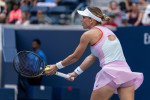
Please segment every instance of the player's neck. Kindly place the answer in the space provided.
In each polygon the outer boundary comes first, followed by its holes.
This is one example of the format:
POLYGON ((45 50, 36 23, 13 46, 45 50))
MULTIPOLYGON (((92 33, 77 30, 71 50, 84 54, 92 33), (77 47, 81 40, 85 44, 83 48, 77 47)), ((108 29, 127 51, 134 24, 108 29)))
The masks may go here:
POLYGON ((95 25, 91 25, 90 29, 92 29, 94 27, 100 25, 98 24, 93 24, 95 25))

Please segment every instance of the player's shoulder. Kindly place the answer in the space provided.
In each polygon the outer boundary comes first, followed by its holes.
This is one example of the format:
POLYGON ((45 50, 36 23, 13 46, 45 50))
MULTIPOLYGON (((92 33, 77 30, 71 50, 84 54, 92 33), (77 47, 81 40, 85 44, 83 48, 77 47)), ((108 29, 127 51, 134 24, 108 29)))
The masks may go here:
POLYGON ((101 31, 97 28, 93 28, 89 30, 83 33, 85 34, 82 35, 88 36, 92 35, 94 33, 101 33, 101 31))

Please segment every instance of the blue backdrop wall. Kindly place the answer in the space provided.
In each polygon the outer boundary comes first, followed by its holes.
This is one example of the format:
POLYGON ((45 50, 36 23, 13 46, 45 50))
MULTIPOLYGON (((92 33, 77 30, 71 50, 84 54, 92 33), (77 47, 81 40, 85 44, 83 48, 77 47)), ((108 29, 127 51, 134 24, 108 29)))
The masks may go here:
MULTIPOLYGON (((82 30, 15 30, 16 40, 16 46, 18 51, 25 50, 31 50, 31 43, 33 39, 38 38, 41 40, 42 44, 41 43, 41 48, 45 53, 47 57, 48 63, 49 64, 53 64, 61 60, 62 60, 69 55, 72 54, 75 49, 79 43, 80 37, 84 31, 82 30)), ((144 82, 140 88, 136 91, 136 95, 135 100, 150 100, 149 94, 149 90, 150 78, 149 79, 150 63, 149 59, 150 53, 150 32, 149 27, 135 27, 129 28, 131 27, 127 28, 118 28, 116 32, 115 33, 118 37, 119 38, 122 45, 125 56, 128 63, 131 67, 132 71, 141 72, 145 73, 144 74, 144 82)), ((45 76, 42 83, 43 85, 54 86, 60 86, 58 85, 65 86, 71 86, 75 87, 80 88, 80 100, 90 100, 90 94, 91 94, 95 78, 96 73, 100 70, 99 63, 97 60, 96 62, 73 82, 69 82, 65 80, 62 78, 55 76, 45 76)), ((75 63, 64 69, 60 70, 62 72, 67 73, 71 72, 79 65, 80 65, 84 58, 90 54, 89 47, 88 47, 86 51, 78 62, 75 63)), ((112 100, 116 100, 117 96, 113 96, 112 100)), ((10 79, 6 79, 4 80, 8 80, 10 79)), ((2 83, 6 84, 5 82, 2 83)))
MULTIPOLYGON (((33 39, 38 38, 42 41, 41 48, 45 53, 47 57, 48 63, 49 64, 54 64, 59 61, 62 60, 69 55, 72 54, 75 49, 79 43, 80 39, 81 34, 82 36, 83 31, 78 31, 74 30, 70 31, 65 31, 59 30, 61 31, 53 30, 16 30, 16 39, 17 47, 18 51, 25 50, 31 50, 31 43, 33 39)), ((88 100, 90 97, 91 92, 93 87, 95 75, 100 69, 98 62, 96 63, 84 73, 80 76, 73 82, 70 82, 59 77, 55 76, 48 77, 44 77, 43 81, 43 85, 54 86, 71 86, 76 87, 81 89, 80 92, 81 97, 80 95, 81 100, 88 100)), ((71 72, 78 66, 79 66, 84 59, 84 58, 90 54, 89 49, 87 49, 87 50, 78 62, 64 69, 60 70, 62 72, 67 73, 71 72)))

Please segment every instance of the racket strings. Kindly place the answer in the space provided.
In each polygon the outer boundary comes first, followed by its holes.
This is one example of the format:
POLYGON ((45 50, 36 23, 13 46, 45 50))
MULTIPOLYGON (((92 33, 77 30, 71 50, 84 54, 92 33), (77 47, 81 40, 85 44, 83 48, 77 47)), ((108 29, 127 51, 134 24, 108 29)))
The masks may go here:
POLYGON ((15 63, 18 65, 16 65, 17 71, 23 73, 21 74, 26 74, 27 70, 28 71, 27 67, 23 67, 25 66, 27 66, 25 64, 26 59, 25 55, 21 54, 20 53, 17 57, 17 61, 19 62, 15 63), (23 66, 23 65, 24 65, 24 66, 23 66))
POLYGON ((19 62, 20 66, 18 68, 20 67, 21 68, 20 71, 24 74, 27 72, 25 71, 29 71, 29 70, 26 65, 26 62, 24 61, 27 61, 27 57, 23 54, 21 53, 19 56, 20 60, 20 64, 19 62), (23 65, 24 65, 24 66, 23 67, 23 65), (25 66, 27 67, 24 67, 25 66))
POLYGON ((21 52, 16 56, 15 60, 14 64, 15 62, 15 67, 17 71, 18 72, 26 76, 33 77, 38 75, 42 73, 43 73, 44 63, 40 57, 32 53, 28 52, 21 52))
POLYGON ((24 71, 22 67, 19 62, 23 63, 22 57, 18 56, 17 58, 17 62, 16 63, 15 62, 16 66, 20 66, 21 67, 16 67, 17 69, 17 71, 24 73, 24 71), (20 59, 22 60, 19 60, 20 59))
MULTIPOLYGON (((21 63, 17 63, 20 64, 20 69, 19 69, 22 73, 25 73, 25 72, 27 69, 26 69, 22 66, 23 64, 25 64, 25 60, 26 60, 26 58, 25 55, 22 55, 23 54, 19 55, 20 60, 19 60, 21 63), (23 60, 24 59, 24 60, 23 60), (21 65, 22 64, 22 65, 21 65)), ((18 67, 19 68, 19 67, 18 67)))
MULTIPOLYGON (((39 67, 40 69, 40 64, 37 64, 42 62, 40 62, 38 57, 34 55, 32 55, 34 57, 29 60, 31 60, 30 63, 31 61, 30 65, 29 65, 32 70, 29 70, 32 72, 30 74, 34 76, 40 74, 39 71, 40 73, 39 67)), ((31 54, 29 55, 31 56, 31 54)))

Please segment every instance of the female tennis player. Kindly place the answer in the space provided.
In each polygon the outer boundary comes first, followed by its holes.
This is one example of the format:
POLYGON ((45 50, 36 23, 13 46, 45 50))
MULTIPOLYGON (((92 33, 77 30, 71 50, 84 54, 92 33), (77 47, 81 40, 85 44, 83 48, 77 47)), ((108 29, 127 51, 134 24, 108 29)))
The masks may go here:
MULTIPOLYGON (((86 70, 87 68, 93 64, 96 60, 98 58, 100 62, 100 66, 103 68, 97 73, 93 91, 91 96, 91 100, 109 100, 113 94, 114 93, 118 93, 120 100, 134 100, 134 91, 142 84, 143 80, 143 74, 141 73, 132 72, 130 68, 127 63, 123 53, 121 45, 118 39, 114 33, 112 31, 105 27, 101 26, 103 20, 104 21, 108 21, 109 17, 105 16, 99 8, 95 7, 88 7, 83 11, 78 11, 78 13, 83 16, 82 17, 81 22, 84 29, 90 29, 84 33, 83 34, 80 39, 80 43, 76 49, 73 54, 69 55, 67 58, 62 61, 59 62, 54 65, 50 65, 46 66, 51 68, 47 71, 47 75, 53 75, 57 70, 69 65, 75 62, 81 57, 88 45, 92 46, 91 47, 91 54, 85 58, 81 65, 76 68, 73 73, 69 73, 70 77, 76 77, 86 70)), ((67 79, 71 81, 71 78, 67 79)))

